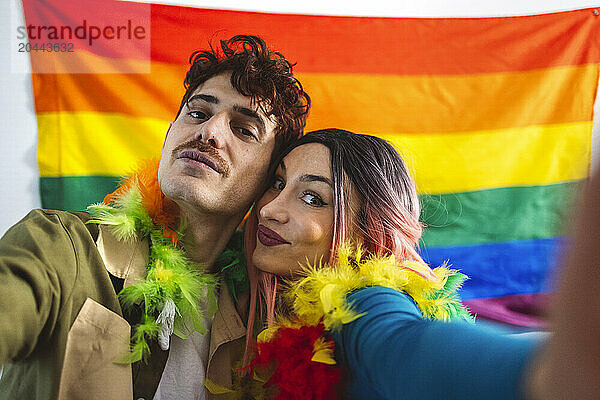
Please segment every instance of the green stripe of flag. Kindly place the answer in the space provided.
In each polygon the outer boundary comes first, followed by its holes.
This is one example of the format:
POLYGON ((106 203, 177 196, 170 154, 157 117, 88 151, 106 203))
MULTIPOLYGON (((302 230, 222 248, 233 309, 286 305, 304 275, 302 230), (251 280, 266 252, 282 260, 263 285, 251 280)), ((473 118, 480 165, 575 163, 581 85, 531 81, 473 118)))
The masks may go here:
POLYGON ((565 235, 565 225, 569 216, 571 202, 578 192, 582 181, 551 185, 503 188, 469 192, 438 195, 421 195, 423 207, 421 218, 426 226, 421 245, 429 247, 501 242, 555 237, 565 235))
POLYGON ((87 206, 93 203, 101 202, 105 196, 115 190, 121 178, 113 176, 71 176, 67 177, 40 177, 40 187, 41 203, 43 208, 65 210, 85 210, 87 206))
MULTIPOLYGON (((564 223, 569 215, 570 205, 581 184, 580 181, 553 185, 505 188, 438 195, 424 195, 420 197, 423 205, 422 220, 426 226, 421 244, 428 247, 501 242, 555 237, 565 235, 564 223)), ((40 189, 43 208, 70 210, 85 210, 88 204, 102 201, 105 195, 112 192, 118 184, 120 177, 110 176, 81 176, 77 177, 40 177, 40 189)))

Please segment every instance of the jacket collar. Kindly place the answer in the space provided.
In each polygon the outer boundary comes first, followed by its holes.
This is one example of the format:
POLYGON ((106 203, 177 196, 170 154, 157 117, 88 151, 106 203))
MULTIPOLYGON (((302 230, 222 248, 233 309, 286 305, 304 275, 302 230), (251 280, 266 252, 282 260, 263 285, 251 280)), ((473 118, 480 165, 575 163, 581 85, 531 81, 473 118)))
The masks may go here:
POLYGON ((130 241, 120 241, 112 234, 110 226, 106 225, 99 225, 99 234, 97 240, 97 248, 102 258, 109 273, 116 277, 124 280, 124 287, 130 286, 136 281, 145 277, 146 273, 146 267, 149 261, 149 244, 147 239, 130 241))

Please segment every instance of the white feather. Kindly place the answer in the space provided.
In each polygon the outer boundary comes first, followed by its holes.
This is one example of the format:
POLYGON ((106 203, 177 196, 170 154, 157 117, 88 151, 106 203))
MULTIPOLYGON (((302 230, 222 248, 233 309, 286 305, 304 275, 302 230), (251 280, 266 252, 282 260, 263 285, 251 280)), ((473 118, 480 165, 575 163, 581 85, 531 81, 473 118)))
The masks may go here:
POLYGON ((161 325, 161 327, 158 333, 158 341, 161 349, 165 350, 169 349, 170 341, 170 337, 173 332, 175 314, 180 314, 173 300, 169 298, 165 302, 161 311, 157 319, 157 323, 161 325))

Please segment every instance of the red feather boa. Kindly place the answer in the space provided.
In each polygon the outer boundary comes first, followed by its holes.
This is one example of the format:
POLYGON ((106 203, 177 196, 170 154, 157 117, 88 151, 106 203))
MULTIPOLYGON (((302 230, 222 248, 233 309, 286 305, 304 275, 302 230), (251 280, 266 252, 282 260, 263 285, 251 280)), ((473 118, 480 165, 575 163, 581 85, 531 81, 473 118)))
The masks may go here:
MULTIPOLYGON (((278 390, 278 394, 273 399, 280 400, 296 400, 337 399, 338 395, 336 390, 340 379, 340 368, 336 365, 330 365, 319 362, 312 361, 316 341, 324 337, 325 330, 322 323, 316 326, 302 326, 298 328, 281 327, 270 341, 257 344, 258 354, 249 366, 251 373, 261 374, 272 372, 270 379, 264 384, 264 388, 275 386, 278 390)), ((326 339, 329 346, 333 348, 333 338, 326 339)))

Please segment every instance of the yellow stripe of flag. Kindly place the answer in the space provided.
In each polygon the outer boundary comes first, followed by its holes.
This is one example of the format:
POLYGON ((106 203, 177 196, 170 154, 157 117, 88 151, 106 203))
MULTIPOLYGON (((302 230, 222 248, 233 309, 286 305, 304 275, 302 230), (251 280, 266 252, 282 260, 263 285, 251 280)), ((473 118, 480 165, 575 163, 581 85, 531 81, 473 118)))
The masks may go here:
POLYGON ((390 141, 406 161, 413 175, 419 192, 432 194, 462 192, 504 187, 544 185, 583 179, 588 176, 591 147, 592 121, 575 123, 534 126, 491 131, 445 134, 403 135, 392 134, 376 135, 390 141))
POLYGON ((137 161, 159 156, 163 139, 169 125, 167 121, 150 118, 134 118, 122 115, 90 112, 71 113, 64 112, 60 113, 46 113, 37 115, 38 127, 38 163, 41 177, 101 175, 118 176, 128 174, 136 165, 137 161))
MULTIPOLYGON (((403 155, 414 174, 419 191, 423 193, 450 193, 502 187, 550 184, 586 178, 588 174, 591 141, 592 121, 561 124, 543 125, 487 131, 423 134, 381 134, 377 135, 391 142, 403 155)), ((39 142, 38 157, 41 177, 101 175, 117 176, 127 174, 136 164, 137 160, 158 156, 169 121, 147 118, 135 118, 122 115, 89 112, 69 113, 38 113, 39 142)))

